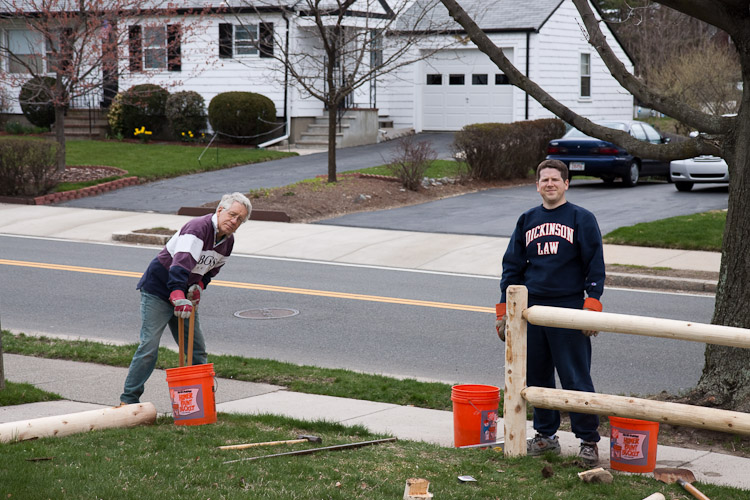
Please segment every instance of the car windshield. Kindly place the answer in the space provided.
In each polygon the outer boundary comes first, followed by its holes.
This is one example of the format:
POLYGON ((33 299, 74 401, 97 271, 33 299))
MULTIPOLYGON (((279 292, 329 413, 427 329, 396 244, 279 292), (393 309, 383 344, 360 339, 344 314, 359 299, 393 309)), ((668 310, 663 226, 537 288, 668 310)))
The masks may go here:
MULTIPOLYGON (((620 122, 605 122, 596 124, 605 127, 623 131, 627 131, 628 129, 627 124, 620 122)), ((572 128, 564 135, 564 138, 590 137, 577 129, 572 128)))

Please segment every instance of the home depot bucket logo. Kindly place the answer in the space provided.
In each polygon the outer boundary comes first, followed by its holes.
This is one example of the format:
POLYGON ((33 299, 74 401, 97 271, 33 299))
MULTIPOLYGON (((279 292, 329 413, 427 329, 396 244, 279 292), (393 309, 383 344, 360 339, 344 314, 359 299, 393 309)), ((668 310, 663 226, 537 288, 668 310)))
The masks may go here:
POLYGON ((170 397, 172 405, 173 416, 175 420, 184 419, 204 418, 204 410, 201 405, 203 401, 201 384, 194 386, 186 386, 170 388, 170 397))
POLYGON ((646 465, 648 457, 646 451, 648 447, 650 432, 639 433, 632 430, 625 430, 612 427, 611 437, 612 441, 611 446, 612 450, 611 459, 622 462, 626 461, 634 465, 646 465))

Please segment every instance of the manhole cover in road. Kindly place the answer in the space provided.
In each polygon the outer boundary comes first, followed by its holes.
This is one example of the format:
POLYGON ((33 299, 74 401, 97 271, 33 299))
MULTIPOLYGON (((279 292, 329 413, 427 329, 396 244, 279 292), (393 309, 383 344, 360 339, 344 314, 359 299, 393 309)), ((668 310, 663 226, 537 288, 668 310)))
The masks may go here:
POLYGON ((262 320, 263 319, 278 319, 295 316, 300 312, 297 310, 286 308, 258 308, 256 309, 251 309, 235 312, 234 316, 241 318, 248 319, 262 320))

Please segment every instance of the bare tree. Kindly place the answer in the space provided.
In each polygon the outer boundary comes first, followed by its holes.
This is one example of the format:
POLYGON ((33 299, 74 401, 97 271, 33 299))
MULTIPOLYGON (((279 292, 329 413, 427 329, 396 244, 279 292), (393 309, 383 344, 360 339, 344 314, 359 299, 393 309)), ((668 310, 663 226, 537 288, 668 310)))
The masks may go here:
MULTIPOLYGON (((737 49, 743 84, 738 113, 735 117, 713 115, 649 87, 640 79, 629 73, 612 51, 600 27, 601 20, 595 15, 588 0, 572 0, 582 17, 590 44, 596 49, 617 81, 644 104, 695 128, 704 134, 683 142, 659 145, 640 142, 625 133, 599 126, 580 116, 558 102, 536 84, 518 71, 466 13, 456 0, 441 0, 452 16, 464 29, 479 49, 487 54, 508 77, 511 83, 523 89, 550 111, 587 134, 611 141, 638 155, 666 160, 687 158, 703 154, 718 154, 726 160, 730 170, 729 203, 713 323, 739 327, 750 328, 750 308, 745 307, 750 297, 750 266, 747 260, 750 249, 750 143, 750 65, 750 12, 746 1, 728 0, 661 0, 657 3, 707 23, 726 32, 737 49)), ((705 352, 705 364, 701 378, 693 393, 695 401, 742 411, 750 411, 750 351, 736 348, 708 345, 705 352)))
POLYGON ((37 101, 49 101, 55 109, 55 134, 58 145, 57 156, 57 170, 65 170, 65 136, 64 131, 66 110, 79 98, 92 94, 104 100, 112 99, 120 74, 131 72, 144 76, 164 69, 158 60, 163 59, 164 65, 179 66, 181 40, 190 28, 198 25, 199 11, 186 10, 180 14, 172 4, 131 0, 0 0, 0 13, 5 19, 4 25, 9 33, 7 43, 0 44, 0 54, 8 63, 0 66, 0 82, 19 90, 24 83, 37 82, 32 89, 37 101), (56 82, 50 87, 45 84, 46 76, 54 76, 56 82), (153 48, 143 49, 144 35, 153 38, 145 41, 153 48), (184 22, 191 15, 192 22, 184 22))
MULTIPOLYGON (((328 116, 328 182, 336 182, 336 130, 343 112, 348 106, 347 100, 358 90, 374 84, 383 76, 431 55, 441 48, 453 45, 456 41, 424 36, 425 32, 435 33, 444 28, 430 21, 429 14, 439 2, 435 0, 301 0, 288 7, 282 7, 284 18, 296 22, 307 43, 287 44, 285 38, 275 33, 267 38, 259 37, 258 47, 278 61, 302 92, 322 102, 328 116)), ((263 6, 278 6, 278 1, 254 2, 258 15, 263 19, 263 6)))

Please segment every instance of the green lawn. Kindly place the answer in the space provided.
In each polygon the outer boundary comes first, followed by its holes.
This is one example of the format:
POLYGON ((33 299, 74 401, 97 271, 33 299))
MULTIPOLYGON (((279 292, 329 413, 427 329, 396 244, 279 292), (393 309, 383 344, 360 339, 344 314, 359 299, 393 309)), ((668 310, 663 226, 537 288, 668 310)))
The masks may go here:
POLYGON ((726 220, 726 211, 717 210, 685 216, 680 216, 619 228, 604 236, 604 242, 612 244, 708 251, 721 251, 722 241, 726 220))
MULTIPOLYGON (((126 170, 128 176, 136 176, 143 180, 149 181, 162 178, 167 178, 255 163, 297 155, 294 153, 242 147, 213 146, 204 152, 206 145, 142 143, 93 140, 66 140, 66 164, 70 166, 89 165, 100 165, 116 167, 126 170)), ((57 186, 56 191, 73 190, 111 180, 119 177, 110 177, 82 183, 65 183, 57 186)), ((19 136, 3 136, 0 140, 9 139, 36 140, 51 140, 46 138, 19 136)))

